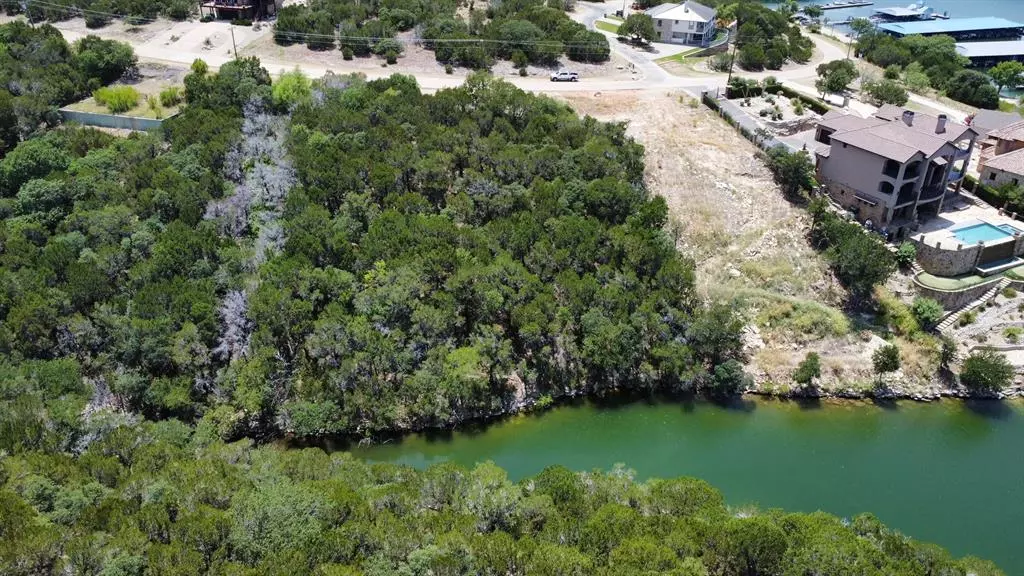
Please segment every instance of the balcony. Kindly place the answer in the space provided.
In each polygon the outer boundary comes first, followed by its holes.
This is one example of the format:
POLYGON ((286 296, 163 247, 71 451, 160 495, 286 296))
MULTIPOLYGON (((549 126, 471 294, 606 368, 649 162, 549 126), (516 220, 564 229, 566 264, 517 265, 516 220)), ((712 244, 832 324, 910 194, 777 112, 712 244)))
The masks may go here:
POLYGON ((958 182, 963 179, 965 175, 964 171, 951 170, 947 179, 947 182, 953 183, 958 182))
POLYGON ((926 186, 922 188, 918 203, 930 202, 942 197, 945 191, 945 187, 940 185, 932 185, 930 186, 926 186))
POLYGON ((895 179, 898 178, 900 169, 900 164, 890 160, 887 160, 883 168, 882 172, 884 176, 895 179))

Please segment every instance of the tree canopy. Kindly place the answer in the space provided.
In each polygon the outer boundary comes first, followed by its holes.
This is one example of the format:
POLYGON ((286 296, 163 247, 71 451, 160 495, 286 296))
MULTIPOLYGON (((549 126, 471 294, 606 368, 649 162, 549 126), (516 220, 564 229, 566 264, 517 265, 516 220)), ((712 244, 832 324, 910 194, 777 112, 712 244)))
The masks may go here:
POLYGON ((821 64, 817 66, 816 70, 818 78, 815 82, 816 89, 824 95, 828 93, 838 94, 846 91, 849 86, 860 75, 852 60, 836 60, 821 64))
POLYGON ((630 37, 635 41, 640 42, 650 42, 657 38, 657 34, 653 20, 650 16, 641 12, 634 12, 628 16, 624 22, 620 25, 618 32, 620 35, 630 37))
POLYGON ((80 445, 80 456, 25 454, 4 458, 0 483, 0 571, 7 575, 62 574, 287 575, 291 576, 348 575, 648 575, 827 574, 837 576, 911 576, 928 573, 997 576, 1003 574, 990 563, 971 558, 957 560, 938 547, 916 541, 890 529, 868 513, 846 520, 820 512, 730 511, 720 493, 704 481, 690 478, 635 480, 633 472, 619 466, 608 472, 575 473, 561 466, 548 467, 535 476, 515 482, 490 461, 466 469, 446 462, 421 470, 389 464, 369 464, 344 453, 326 454, 318 449, 255 448, 248 442, 225 444, 173 420, 135 425, 109 420, 80 445))
POLYGON ((367 3, 354 0, 326 0, 306 5, 285 6, 280 12, 274 26, 274 39, 281 44, 305 44, 312 49, 322 50, 338 48, 353 56, 401 54, 405 42, 397 37, 398 33, 414 29, 423 46, 434 51, 437 62, 477 69, 488 69, 495 59, 514 60, 545 66, 555 65, 563 54, 573 61, 600 62, 609 59, 610 49, 606 36, 570 19, 566 12, 572 9, 572 2, 535 0, 512 0, 494 3, 483 9, 470 3, 468 12, 458 10, 460 3, 450 0, 431 2, 400 0, 367 3))

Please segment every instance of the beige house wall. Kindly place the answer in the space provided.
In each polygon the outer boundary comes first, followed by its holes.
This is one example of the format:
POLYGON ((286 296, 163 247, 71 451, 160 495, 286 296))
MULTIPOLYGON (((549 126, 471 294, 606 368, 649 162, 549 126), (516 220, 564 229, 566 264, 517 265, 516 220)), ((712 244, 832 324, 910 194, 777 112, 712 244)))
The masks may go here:
POLYGON ((822 178, 822 182, 828 187, 830 197, 837 203, 845 208, 855 212, 861 222, 869 220, 876 224, 885 221, 888 212, 888 208, 879 194, 865 194, 841 183, 832 181, 822 178), (874 206, 856 198, 857 193, 875 199, 879 202, 874 206))
POLYGON ((981 176, 981 183, 990 186, 998 186, 1004 184, 1008 184, 1019 185, 1024 182, 1024 176, 986 166, 982 169, 981 176))

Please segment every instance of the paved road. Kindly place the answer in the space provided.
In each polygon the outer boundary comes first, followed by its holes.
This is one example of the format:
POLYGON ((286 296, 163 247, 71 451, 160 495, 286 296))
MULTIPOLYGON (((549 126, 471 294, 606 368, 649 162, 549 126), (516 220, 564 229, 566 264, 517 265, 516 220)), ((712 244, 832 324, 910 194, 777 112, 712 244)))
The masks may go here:
MULTIPOLYGON (((726 74, 714 75, 677 76, 669 73, 653 61, 664 54, 644 51, 618 42, 614 34, 599 31, 607 36, 613 53, 632 64, 636 72, 633 79, 590 77, 575 83, 554 83, 544 78, 527 78, 513 77, 504 79, 525 90, 541 93, 682 89, 696 94, 705 89, 724 88, 726 74)), ((197 48, 181 49, 182 42, 174 43, 167 41, 179 37, 197 38, 215 34, 230 34, 231 26, 224 22, 177 22, 168 24, 164 30, 146 40, 129 41, 142 61, 160 62, 180 66, 188 66, 196 59, 202 59, 215 69, 232 59, 225 53, 215 53, 197 48)), ((273 75, 299 67, 310 77, 319 77, 330 71, 341 73, 359 72, 371 79, 386 77, 396 72, 413 73, 424 91, 432 92, 438 89, 460 85, 464 77, 436 72, 411 72, 391 69, 367 70, 348 65, 343 61, 334 62, 328 67, 261 55, 261 62, 273 75)), ((818 55, 811 63, 792 67, 786 70, 755 73, 742 72, 743 76, 756 79, 773 76, 796 89, 808 92, 809 88, 793 81, 815 76, 815 67, 819 63, 846 58, 845 49, 812 35, 818 55)), ((580 2, 572 17, 593 30, 595 22, 608 12, 614 11, 617 5, 580 2)), ((911 94, 911 101, 946 112, 953 119, 963 120, 964 113, 922 96, 911 94)), ((80 23, 59 22, 54 24, 70 42, 85 35, 80 23)), ((268 25, 260 32, 244 31, 245 39, 238 44, 239 50, 249 43, 272 32, 268 25)), ((104 37, 116 37, 108 28, 86 32, 104 37)), ((1 22, 10 19, 2 16, 1 22)))

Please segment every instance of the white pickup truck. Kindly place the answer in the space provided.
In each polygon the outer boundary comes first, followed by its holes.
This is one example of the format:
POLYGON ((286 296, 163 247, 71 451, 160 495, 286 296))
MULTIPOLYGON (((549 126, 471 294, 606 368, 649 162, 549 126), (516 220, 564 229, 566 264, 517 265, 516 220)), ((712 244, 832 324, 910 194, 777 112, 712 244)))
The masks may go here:
POLYGON ((550 78, 552 82, 563 81, 567 81, 576 82, 579 78, 579 74, 576 72, 562 70, 551 74, 550 78))

